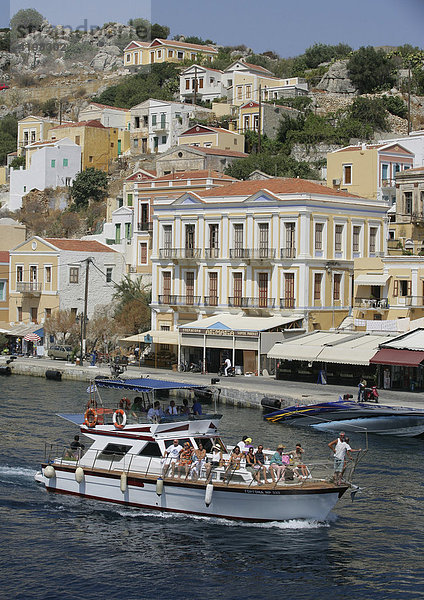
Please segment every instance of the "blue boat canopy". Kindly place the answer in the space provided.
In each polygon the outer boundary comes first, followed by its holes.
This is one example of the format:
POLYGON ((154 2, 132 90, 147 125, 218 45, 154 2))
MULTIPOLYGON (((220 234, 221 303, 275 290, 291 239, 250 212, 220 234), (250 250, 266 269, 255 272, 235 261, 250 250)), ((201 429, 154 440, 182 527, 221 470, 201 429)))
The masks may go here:
POLYGON ((138 392, 148 392, 158 390, 183 389, 197 389, 207 387, 201 385, 167 381, 147 378, 139 378, 135 379, 128 379, 124 380, 120 379, 95 379, 95 385, 99 388, 105 388, 120 389, 138 392))

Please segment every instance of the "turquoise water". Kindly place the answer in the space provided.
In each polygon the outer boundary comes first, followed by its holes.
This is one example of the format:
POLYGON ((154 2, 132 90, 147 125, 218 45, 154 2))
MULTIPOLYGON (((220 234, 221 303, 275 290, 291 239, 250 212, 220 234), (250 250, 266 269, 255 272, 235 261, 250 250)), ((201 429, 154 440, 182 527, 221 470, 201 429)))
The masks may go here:
MULTIPOLYGON (((44 454, 44 442, 67 445, 76 431, 73 425, 55 416, 56 412, 79 412, 86 399, 86 384, 77 382, 56 382, 33 378, 13 376, 0 379, 1 424, 0 473, 0 512, 1 524, 0 583, 1 597, 11 599, 121 599, 125 600, 205 598, 222 599, 295 598, 304 599, 329 598, 334 594, 351 598, 414 599, 422 596, 422 581, 424 575, 423 440, 370 436, 368 453, 358 469, 355 482, 362 488, 352 504, 349 493, 341 500, 326 523, 292 522, 251 525, 229 522, 223 520, 161 514, 76 498, 49 494, 33 480, 44 454)), ((237 442, 244 433, 271 447, 281 442, 290 448, 300 441, 311 459, 329 459, 328 445, 332 434, 263 422, 261 411, 223 406, 222 434, 226 441, 237 442)), ((353 447, 364 446, 363 437, 350 436, 353 447)))

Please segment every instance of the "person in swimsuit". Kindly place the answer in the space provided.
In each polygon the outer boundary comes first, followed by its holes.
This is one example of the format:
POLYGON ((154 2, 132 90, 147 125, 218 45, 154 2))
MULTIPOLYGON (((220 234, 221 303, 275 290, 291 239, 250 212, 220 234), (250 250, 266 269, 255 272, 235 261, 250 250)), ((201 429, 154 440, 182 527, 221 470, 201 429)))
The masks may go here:
POLYGON ((303 462, 302 456, 304 452, 304 450, 299 442, 298 444, 297 442, 295 450, 290 453, 292 455, 295 467, 294 472, 299 475, 299 470, 300 468, 301 477, 306 478, 309 476, 309 472, 306 466, 303 462))
POLYGON ((265 484, 267 481, 267 470, 265 464, 265 460, 266 462, 265 456, 263 452, 263 445, 259 445, 258 448, 257 453, 256 451, 255 456, 256 466, 259 468, 257 469, 258 475, 258 481, 260 481, 261 472, 262 472, 264 479, 265 484))
POLYGON ((180 454, 178 465, 179 469, 178 470, 178 478, 181 478, 181 472, 184 468, 185 472, 186 478, 187 479, 192 462, 193 450, 189 442, 185 442, 182 450, 180 454))
POLYGON ((239 446, 235 446, 231 454, 227 464, 227 468, 225 472, 223 480, 225 481, 229 475, 240 468, 241 459, 245 456, 241 452, 239 446))
POLYGON ((199 479, 202 469, 205 464, 206 451, 203 446, 202 442, 198 442, 198 448, 193 452, 192 459, 193 459, 192 466, 190 473, 193 479, 199 479))
POLYGON ((215 444, 212 448, 212 454, 211 461, 206 464, 206 474, 207 482, 209 482, 211 478, 213 468, 214 469, 222 466, 224 462, 223 459, 223 455, 221 447, 215 444))

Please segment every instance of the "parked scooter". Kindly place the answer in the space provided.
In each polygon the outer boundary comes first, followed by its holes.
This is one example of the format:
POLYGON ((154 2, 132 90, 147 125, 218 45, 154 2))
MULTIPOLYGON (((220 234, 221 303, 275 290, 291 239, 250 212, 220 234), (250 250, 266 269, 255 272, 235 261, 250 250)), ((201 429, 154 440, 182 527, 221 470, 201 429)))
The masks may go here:
POLYGON ((378 403, 379 401, 379 394, 377 389, 375 385, 371 388, 365 388, 364 393, 364 399, 365 401, 378 403))
POLYGON ((192 361, 189 366, 188 371, 191 372, 199 373, 202 372, 202 367, 201 362, 197 363, 193 363, 192 361))

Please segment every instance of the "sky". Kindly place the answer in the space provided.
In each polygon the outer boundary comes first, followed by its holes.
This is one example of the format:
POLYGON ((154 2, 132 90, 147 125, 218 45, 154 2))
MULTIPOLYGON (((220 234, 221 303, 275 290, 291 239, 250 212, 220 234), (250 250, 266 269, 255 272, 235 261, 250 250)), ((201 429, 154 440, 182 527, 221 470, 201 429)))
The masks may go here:
POLYGON ((119 3, 114 0, 73 0, 65 2, 60 0, 0 0, 0 26, 7 27, 10 17, 22 8, 35 8, 53 24, 69 25, 74 28, 101 24, 112 21, 127 23, 130 18, 143 17, 171 28, 171 37, 177 34, 193 35, 211 39, 218 44, 227 45, 244 44, 259 53, 272 49, 283 57, 296 56, 315 43, 335 44, 341 42, 347 43, 355 49, 363 45, 384 46, 401 45, 405 43, 424 47, 424 0, 281 0, 129 0, 119 3))

